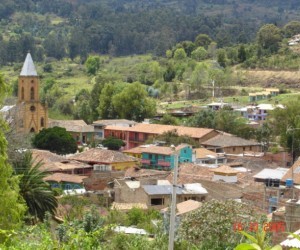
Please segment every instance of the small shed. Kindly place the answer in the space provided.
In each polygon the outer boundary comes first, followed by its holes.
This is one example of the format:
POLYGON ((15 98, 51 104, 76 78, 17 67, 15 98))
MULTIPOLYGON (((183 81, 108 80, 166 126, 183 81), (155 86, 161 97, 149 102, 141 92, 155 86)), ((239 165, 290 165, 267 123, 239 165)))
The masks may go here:
POLYGON ((223 181, 229 183, 236 183, 237 181, 237 174, 240 172, 236 170, 227 165, 223 165, 215 169, 210 170, 213 172, 214 172, 213 179, 213 181, 223 181))

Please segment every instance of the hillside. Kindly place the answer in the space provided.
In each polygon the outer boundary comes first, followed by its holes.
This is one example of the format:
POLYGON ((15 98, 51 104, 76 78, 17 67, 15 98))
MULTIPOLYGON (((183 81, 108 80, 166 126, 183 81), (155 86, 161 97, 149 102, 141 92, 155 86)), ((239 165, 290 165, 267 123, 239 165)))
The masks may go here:
POLYGON ((174 0, 151 0, 147 1, 131 0, 90 0, 86 1, 76 0, 57 0, 53 1, 39 0, 32 0, 16 1, 6 0, 0 2, 0 29, 1 33, 0 46, 0 65, 18 61, 21 62, 25 54, 29 49, 37 61, 41 61, 45 57, 52 57, 59 59, 66 57, 73 59, 79 56, 84 60, 89 53, 109 54, 113 56, 152 53, 159 55, 164 55, 166 50, 175 44, 184 40, 193 41, 200 32, 208 35, 221 47, 228 46, 238 43, 246 43, 253 41, 259 28, 266 23, 274 23, 280 27, 292 20, 300 20, 299 9, 300 5, 299 1, 238 0, 208 0, 202 1, 188 0, 184 1, 174 0))
POLYGON ((244 70, 243 73, 245 77, 243 81, 243 85, 250 86, 273 87, 284 86, 287 88, 300 88, 300 71, 274 70, 244 70))

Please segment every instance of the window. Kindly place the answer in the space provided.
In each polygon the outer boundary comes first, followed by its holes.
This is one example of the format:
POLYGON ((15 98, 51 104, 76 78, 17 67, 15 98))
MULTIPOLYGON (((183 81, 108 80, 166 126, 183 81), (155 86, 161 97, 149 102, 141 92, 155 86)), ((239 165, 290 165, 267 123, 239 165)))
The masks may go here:
POLYGON ((34 127, 33 129, 32 127, 30 130, 31 133, 34 133, 35 131, 34 127))
POLYGON ((31 87, 30 92, 30 100, 34 100, 34 87, 31 87))
POLYGON ((21 92, 21 99, 24 100, 24 87, 22 87, 21 92))
POLYGON ((102 171, 103 172, 107 171, 111 171, 112 169, 111 165, 94 165, 93 168, 95 171, 102 171))
POLYGON ((252 146, 250 146, 250 150, 252 150, 252 146))
POLYGON ((151 206, 164 205, 164 198, 152 198, 151 201, 151 206))
POLYGON ((44 118, 42 117, 41 119, 40 126, 43 127, 44 127, 44 118))
POLYGON ((34 112, 36 110, 35 106, 30 106, 30 111, 34 112))
POLYGON ((235 151, 235 147, 233 147, 232 151, 233 149, 233 153, 235 151))

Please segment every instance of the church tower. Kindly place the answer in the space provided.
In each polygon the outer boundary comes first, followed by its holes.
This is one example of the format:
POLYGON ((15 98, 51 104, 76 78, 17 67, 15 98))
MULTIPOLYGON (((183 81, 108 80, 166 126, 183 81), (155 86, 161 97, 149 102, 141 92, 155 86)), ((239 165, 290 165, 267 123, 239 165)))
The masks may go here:
POLYGON ((20 74, 18 84, 18 98, 17 111, 18 115, 17 122, 18 131, 26 133, 33 132, 38 132, 44 128, 47 128, 48 122, 48 112, 47 107, 41 104, 39 98, 39 79, 30 52, 27 55, 20 74))

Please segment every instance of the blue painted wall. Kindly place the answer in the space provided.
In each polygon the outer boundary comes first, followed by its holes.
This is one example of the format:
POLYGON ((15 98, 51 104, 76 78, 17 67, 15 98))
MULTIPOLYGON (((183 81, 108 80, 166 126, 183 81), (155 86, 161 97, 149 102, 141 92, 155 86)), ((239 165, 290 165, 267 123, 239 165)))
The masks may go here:
MULTIPOLYGON (((142 153, 142 159, 149 160, 150 160, 151 164, 150 165, 146 164, 143 164, 143 167, 149 168, 160 169, 164 169, 157 165, 157 164, 159 160, 165 161, 170 163, 170 169, 173 169, 174 167, 174 155, 166 155, 156 154, 142 153)), ((186 146, 179 151, 178 160, 179 163, 188 162, 192 162, 192 149, 190 146, 186 146)))

